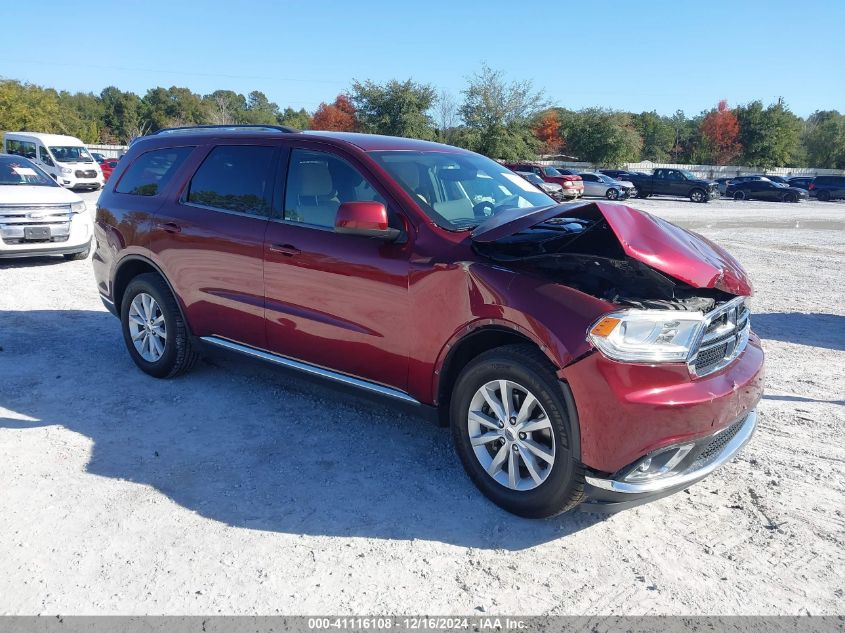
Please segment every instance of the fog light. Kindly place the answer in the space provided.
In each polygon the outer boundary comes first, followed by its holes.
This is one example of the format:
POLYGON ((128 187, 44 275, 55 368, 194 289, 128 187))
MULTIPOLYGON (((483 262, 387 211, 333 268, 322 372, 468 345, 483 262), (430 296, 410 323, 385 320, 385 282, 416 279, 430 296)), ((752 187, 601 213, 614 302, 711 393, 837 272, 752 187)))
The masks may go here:
POLYGON ((623 477, 623 481, 640 482, 674 474, 682 465, 683 460, 696 444, 691 443, 682 445, 670 447, 662 451, 644 458, 640 461, 623 477))

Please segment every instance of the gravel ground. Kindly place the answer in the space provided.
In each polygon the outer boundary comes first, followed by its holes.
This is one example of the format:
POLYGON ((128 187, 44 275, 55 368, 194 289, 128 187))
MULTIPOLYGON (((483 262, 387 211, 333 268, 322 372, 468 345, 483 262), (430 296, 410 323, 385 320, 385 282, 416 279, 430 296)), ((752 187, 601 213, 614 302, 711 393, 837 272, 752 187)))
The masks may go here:
POLYGON ((473 489, 453 453, 449 434, 385 403, 346 393, 245 360, 214 356, 180 379, 159 382, 137 371, 123 347, 118 322, 100 306, 89 263, 45 258, 0 266, 0 614, 314 614, 418 613, 435 614, 841 614, 845 587, 845 378, 845 204, 808 202, 795 205, 728 201, 699 205, 661 198, 633 203, 722 242, 746 265, 756 285, 753 326, 763 338, 768 357, 768 383, 758 434, 735 461, 686 492, 610 517, 574 513, 546 521, 525 521, 498 510, 473 489))

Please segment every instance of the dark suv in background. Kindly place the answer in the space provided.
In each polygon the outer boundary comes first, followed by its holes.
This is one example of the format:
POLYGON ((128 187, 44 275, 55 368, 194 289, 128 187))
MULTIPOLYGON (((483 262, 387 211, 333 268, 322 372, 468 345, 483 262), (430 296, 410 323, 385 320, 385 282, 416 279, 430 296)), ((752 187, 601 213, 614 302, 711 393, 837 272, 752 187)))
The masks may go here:
POLYGON ((810 184, 809 189, 810 195, 822 201, 845 198, 845 176, 816 176, 810 184))
POLYGON ((629 207, 604 203, 560 204, 497 162, 458 148, 417 140, 361 134, 299 131, 273 127, 202 127, 168 130, 134 141, 98 199, 93 264, 98 290, 107 308, 119 317, 126 348, 140 370, 163 379, 188 370, 204 347, 228 350, 398 400, 428 412, 451 431, 466 472, 484 494, 507 510, 527 517, 548 517, 585 502, 597 510, 621 509, 687 488, 732 458, 753 434, 763 379, 763 351, 751 329, 746 297, 752 293, 748 278, 734 257, 704 238, 629 207))

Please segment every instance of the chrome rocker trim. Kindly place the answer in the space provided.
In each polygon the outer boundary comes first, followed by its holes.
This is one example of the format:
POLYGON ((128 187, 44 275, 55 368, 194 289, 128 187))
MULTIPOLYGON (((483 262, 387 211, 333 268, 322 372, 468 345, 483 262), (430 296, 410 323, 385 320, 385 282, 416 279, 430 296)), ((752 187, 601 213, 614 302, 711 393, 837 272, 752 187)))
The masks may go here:
POLYGON ((275 364, 296 370, 307 374, 324 378, 343 384, 415 405, 421 405, 421 403, 405 392, 396 389, 329 370, 318 366, 295 360, 276 354, 240 344, 215 336, 199 337, 203 342, 275 364))
POLYGON ((752 410, 747 415, 744 422, 738 432, 724 447, 718 456, 701 468, 690 472, 684 472, 651 481, 639 483, 632 483, 597 477, 588 475, 584 478, 587 484, 598 489, 625 494, 657 494, 669 490, 681 489, 704 478, 733 458, 752 437, 757 423, 757 415, 756 410, 752 410))

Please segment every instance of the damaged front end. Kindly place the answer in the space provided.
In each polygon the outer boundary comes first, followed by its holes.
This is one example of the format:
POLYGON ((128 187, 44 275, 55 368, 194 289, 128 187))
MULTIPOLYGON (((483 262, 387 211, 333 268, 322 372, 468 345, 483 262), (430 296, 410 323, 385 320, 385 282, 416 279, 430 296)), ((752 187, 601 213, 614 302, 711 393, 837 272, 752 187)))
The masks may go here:
POLYGON ((643 212, 624 206, 599 203, 550 207, 529 214, 495 217, 476 228, 472 235, 474 249, 486 258, 520 271, 537 274, 620 306, 644 309, 693 311, 707 313, 738 296, 750 295, 752 290, 744 271, 730 255, 704 238, 643 212))

